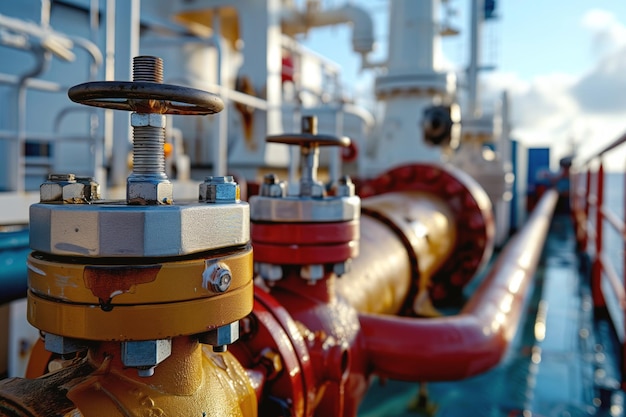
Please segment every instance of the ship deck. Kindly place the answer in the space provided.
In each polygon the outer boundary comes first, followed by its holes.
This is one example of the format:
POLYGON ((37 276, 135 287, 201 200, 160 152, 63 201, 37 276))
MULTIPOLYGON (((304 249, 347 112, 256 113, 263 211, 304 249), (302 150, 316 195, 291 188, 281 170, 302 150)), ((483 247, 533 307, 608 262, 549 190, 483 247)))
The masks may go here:
POLYGON ((595 313, 590 290, 586 262, 577 255, 573 225, 569 215, 556 215, 553 219, 540 264, 525 306, 526 310, 516 336, 501 364, 487 373, 461 381, 418 384, 393 381, 375 381, 360 408, 359 417, 408 416, 503 416, 512 417, 546 416, 623 416, 624 393, 619 389, 619 346, 616 335, 606 315, 595 313))

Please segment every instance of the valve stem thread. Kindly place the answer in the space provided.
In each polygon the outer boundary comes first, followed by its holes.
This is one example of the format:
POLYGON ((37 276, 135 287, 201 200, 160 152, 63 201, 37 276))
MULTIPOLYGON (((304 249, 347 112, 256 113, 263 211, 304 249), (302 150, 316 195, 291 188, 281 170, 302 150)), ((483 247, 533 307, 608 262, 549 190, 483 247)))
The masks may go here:
POLYGON ((151 126, 135 126, 133 129, 133 174, 139 175, 158 176, 165 176, 165 160, 163 150, 165 139, 165 129, 151 126))
POLYGON ((145 81, 150 82, 163 83, 163 62, 161 58, 152 56, 138 56, 133 58, 133 81, 145 81))

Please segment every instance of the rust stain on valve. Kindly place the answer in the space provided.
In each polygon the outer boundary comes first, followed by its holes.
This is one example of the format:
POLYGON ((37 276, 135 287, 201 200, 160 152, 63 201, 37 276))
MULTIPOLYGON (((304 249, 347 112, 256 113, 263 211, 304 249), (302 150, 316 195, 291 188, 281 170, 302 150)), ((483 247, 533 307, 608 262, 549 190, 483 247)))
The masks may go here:
POLYGON ((153 266, 119 266, 115 267, 87 266, 84 270, 83 277, 86 287, 99 299, 102 310, 109 311, 113 308, 111 301, 115 296, 130 292, 131 288, 137 285, 152 282, 155 280, 161 268, 161 265, 153 266))

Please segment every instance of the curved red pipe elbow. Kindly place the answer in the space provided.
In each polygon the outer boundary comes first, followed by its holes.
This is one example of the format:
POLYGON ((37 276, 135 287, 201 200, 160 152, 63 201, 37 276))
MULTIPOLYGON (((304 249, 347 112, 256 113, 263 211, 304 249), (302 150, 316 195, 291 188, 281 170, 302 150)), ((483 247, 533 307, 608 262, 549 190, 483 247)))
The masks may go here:
POLYGON ((549 191, 544 196, 524 227, 507 245, 477 291, 458 316, 427 319, 364 314, 359 315, 369 364, 373 373, 393 379, 409 381, 438 381, 463 379, 484 372, 499 363, 516 331, 527 291, 540 256, 558 196, 556 191, 549 191))

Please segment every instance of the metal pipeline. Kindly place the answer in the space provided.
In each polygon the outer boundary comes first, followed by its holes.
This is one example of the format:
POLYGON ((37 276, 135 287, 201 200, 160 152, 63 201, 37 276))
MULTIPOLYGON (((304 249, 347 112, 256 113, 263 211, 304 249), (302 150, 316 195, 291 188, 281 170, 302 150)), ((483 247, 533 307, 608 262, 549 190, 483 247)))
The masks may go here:
POLYGON ((524 227, 506 246, 475 294, 457 316, 423 319, 387 316, 361 313, 359 317, 367 356, 373 373, 394 379, 416 381, 435 381, 463 379, 483 372, 498 364, 516 331, 527 291, 538 263, 558 197, 557 192, 552 190, 545 194, 524 227))
POLYGON ((492 208, 489 199, 483 189, 465 174, 451 167, 433 164, 413 164, 396 168, 378 178, 359 184, 362 203, 360 255, 352 261, 351 272, 343 276, 337 283, 338 292, 359 312, 383 314, 422 315, 439 315, 431 306, 457 305, 464 300, 462 289, 491 256, 494 230, 492 208))
POLYGON ((381 314, 394 314, 399 312, 413 285, 421 290, 426 290, 426 286, 433 274, 451 255, 456 236, 457 222, 444 200, 436 196, 419 192, 404 192, 400 193, 389 193, 367 198, 362 201, 360 255, 352 261, 351 272, 337 281, 337 290, 357 311, 381 314))

